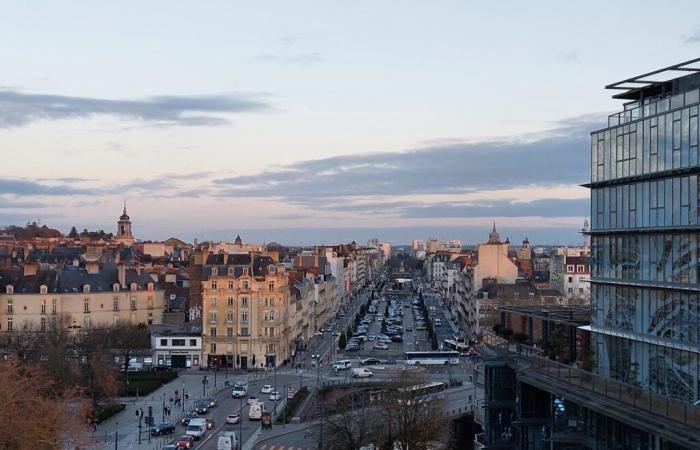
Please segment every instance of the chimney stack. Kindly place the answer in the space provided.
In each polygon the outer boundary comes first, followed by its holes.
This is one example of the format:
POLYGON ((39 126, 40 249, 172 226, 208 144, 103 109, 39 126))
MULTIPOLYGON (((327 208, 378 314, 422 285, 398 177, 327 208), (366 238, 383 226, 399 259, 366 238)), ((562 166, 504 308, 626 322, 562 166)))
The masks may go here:
POLYGON ((118 280, 120 285, 122 289, 126 289, 126 265, 122 263, 118 263, 118 280))

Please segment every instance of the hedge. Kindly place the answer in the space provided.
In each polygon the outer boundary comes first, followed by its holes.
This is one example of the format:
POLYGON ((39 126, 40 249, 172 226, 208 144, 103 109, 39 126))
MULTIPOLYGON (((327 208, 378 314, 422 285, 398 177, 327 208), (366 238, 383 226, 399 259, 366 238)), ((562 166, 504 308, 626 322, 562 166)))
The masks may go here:
POLYGON ((132 396, 149 394, 163 385, 172 381, 178 377, 177 372, 173 371, 164 371, 162 372, 134 372, 128 374, 128 386, 126 382, 126 376, 122 374, 123 381, 119 395, 122 396, 132 396))
POLYGON ((98 405, 93 412, 92 416, 98 424, 106 420, 125 409, 126 405, 119 403, 118 404, 98 405))

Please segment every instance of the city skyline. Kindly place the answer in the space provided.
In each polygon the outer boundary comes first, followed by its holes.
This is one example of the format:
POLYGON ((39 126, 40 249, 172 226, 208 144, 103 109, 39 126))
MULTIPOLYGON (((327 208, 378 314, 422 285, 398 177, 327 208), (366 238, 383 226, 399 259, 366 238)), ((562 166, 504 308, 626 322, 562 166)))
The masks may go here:
POLYGON ((647 58, 664 53, 658 65, 689 59, 697 52, 700 36, 691 2, 673 1, 670 8, 635 8, 638 26, 626 30, 627 39, 645 43, 632 58, 613 58, 614 47, 601 44, 619 37, 612 26, 629 12, 624 4, 606 5, 604 18, 593 7, 557 4, 466 6, 454 1, 438 5, 374 3, 360 7, 340 2, 328 6, 277 3, 274 15, 247 5, 216 4, 207 9, 157 3, 119 8, 46 4, 5 7, 0 34, 4 41, 24 43, 1 50, 6 63, 0 81, 0 152, 13 168, 0 176, 0 226, 38 220, 65 232, 72 227, 113 231, 115 213, 126 198, 139 239, 164 239, 162 232, 187 239, 204 236, 221 240, 239 232, 292 244, 310 243, 334 231, 359 241, 377 235, 398 244, 432 236, 480 242, 494 219, 514 243, 526 237, 541 243, 579 243, 581 222, 589 215, 588 191, 578 185, 587 182, 589 131, 603 128, 605 115, 618 109, 616 103, 598 91, 604 84, 647 69, 647 58), (528 33, 533 27, 568 36, 565 40, 553 39, 546 33, 528 33), (644 32, 653 23, 653 40, 644 32), (673 8, 685 8, 680 18, 673 8))

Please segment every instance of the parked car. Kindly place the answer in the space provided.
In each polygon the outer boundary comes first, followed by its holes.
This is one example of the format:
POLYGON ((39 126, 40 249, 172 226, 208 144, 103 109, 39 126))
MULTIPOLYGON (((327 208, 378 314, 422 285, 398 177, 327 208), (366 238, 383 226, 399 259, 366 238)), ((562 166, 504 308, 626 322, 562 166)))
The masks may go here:
POLYGON ((181 420, 181 424, 185 426, 188 426, 191 420, 197 418, 198 418, 198 414, 195 412, 191 412, 184 415, 181 420))
POLYGON ((233 413, 226 416, 226 423, 229 424, 236 424, 240 422, 240 414, 238 413, 233 413))
POLYGON ((273 390, 272 385, 267 384, 262 387, 261 392, 263 394, 268 394, 272 392, 273 390))
POLYGON ((413 330, 412 326, 408 325, 410 326, 406 326, 405 331, 410 332, 414 331, 413 330))
POLYGON ((175 432, 175 424, 168 422, 162 422, 156 424, 152 426, 150 432, 152 436, 158 436, 162 435, 171 434, 175 432))
POLYGON ((193 447, 194 443, 194 437, 192 436, 186 435, 182 435, 178 440, 176 444, 178 449, 190 449, 193 447))
POLYGON ((373 346, 373 349, 378 350, 386 350, 389 348, 387 344, 382 343, 378 343, 373 346))
POLYGON ((391 337, 391 341, 394 342, 403 342, 403 337, 400 335, 395 335, 391 337))

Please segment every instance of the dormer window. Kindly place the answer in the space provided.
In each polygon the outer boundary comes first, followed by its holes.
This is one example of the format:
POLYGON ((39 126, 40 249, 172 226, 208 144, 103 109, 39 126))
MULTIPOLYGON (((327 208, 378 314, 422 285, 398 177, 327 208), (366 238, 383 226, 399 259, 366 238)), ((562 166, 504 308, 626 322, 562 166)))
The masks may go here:
POLYGON ((119 283, 114 283, 113 286, 113 292, 119 292, 120 288, 120 287, 119 283))
POLYGON ((248 276, 249 272, 249 268, 248 267, 244 267, 243 270, 243 276, 248 276))
POLYGON ((218 268, 216 267, 212 267, 211 270, 211 275, 213 276, 217 276, 218 274, 218 268))
POLYGON ((47 286, 45 285, 41 285, 40 288, 40 294, 47 294, 48 290, 47 286))
POLYGON ((153 291, 154 289, 154 283, 150 283, 150 281, 147 286, 148 291, 153 291))
POLYGON ((137 283, 131 283, 130 288, 131 291, 137 291, 138 288, 137 283))
POLYGON ((234 267, 228 267, 228 275, 230 276, 234 276, 234 267))
POLYGON ((91 285, 87 284, 83 286, 83 293, 87 293, 86 294, 90 293, 90 286, 91 285))
POLYGON ((14 293, 14 289, 12 285, 7 285, 6 288, 6 294, 12 294, 14 293))

